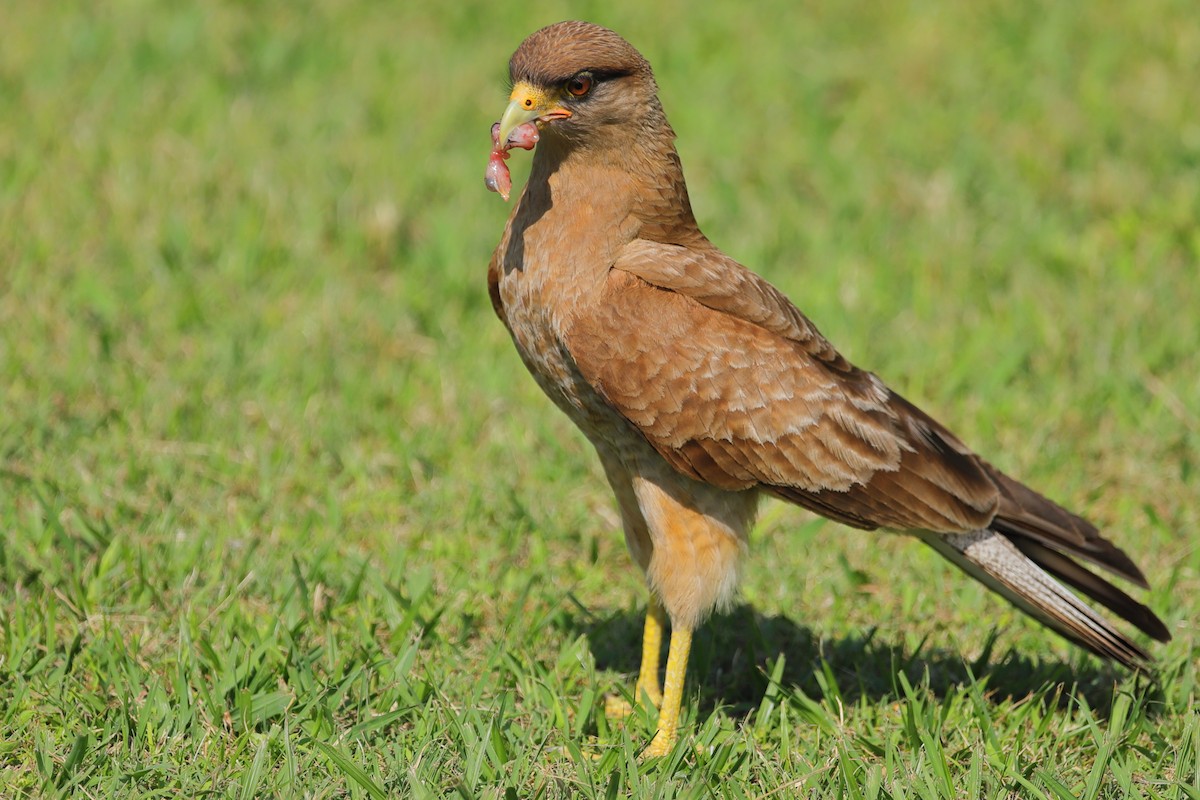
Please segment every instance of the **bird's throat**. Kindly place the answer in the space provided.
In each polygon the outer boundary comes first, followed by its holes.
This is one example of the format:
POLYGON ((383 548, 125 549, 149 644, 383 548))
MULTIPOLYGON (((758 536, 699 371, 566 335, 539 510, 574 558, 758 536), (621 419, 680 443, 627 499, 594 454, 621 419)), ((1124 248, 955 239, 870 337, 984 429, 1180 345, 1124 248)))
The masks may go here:
POLYGON ((552 136, 544 136, 535 153, 526 194, 529 200, 549 213, 554 209, 573 209, 576 216, 582 209, 586 217, 570 223, 619 234, 621 246, 636 237, 660 242, 687 243, 700 236, 690 204, 680 159, 673 145, 673 134, 628 136, 604 146, 574 144, 552 136))

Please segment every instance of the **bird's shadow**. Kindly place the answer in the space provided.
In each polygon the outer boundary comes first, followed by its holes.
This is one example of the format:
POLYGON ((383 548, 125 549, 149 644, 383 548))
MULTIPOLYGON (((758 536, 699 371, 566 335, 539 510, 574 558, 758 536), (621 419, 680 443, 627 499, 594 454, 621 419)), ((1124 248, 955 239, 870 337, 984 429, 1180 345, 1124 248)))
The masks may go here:
MULTIPOLYGON (((688 676, 700 691, 700 711, 708 715, 719 705, 735 716, 746 716, 759 706, 781 655, 784 661, 780 685, 819 701, 835 691, 843 703, 852 704, 865 697, 872 702, 902 701, 901 673, 911 685, 925 687, 938 699, 974 683, 986 681, 984 696, 991 702, 1029 698, 1063 707, 1082 701, 1098 716, 1107 716, 1124 675, 1118 668, 1083 656, 1069 662, 1048 658, 1031 658, 1012 650, 996 653, 994 631, 978 659, 968 660, 958 653, 925 646, 924 642, 911 650, 878 637, 876 630, 834 638, 822 638, 785 616, 764 616, 744 604, 704 625, 694 636, 688 676)), ((625 609, 604 616, 574 615, 570 624, 588 637, 597 668, 637 674, 644 617, 639 610, 625 609)), ((1162 692, 1153 681, 1146 681, 1144 692, 1149 701, 1162 692)))

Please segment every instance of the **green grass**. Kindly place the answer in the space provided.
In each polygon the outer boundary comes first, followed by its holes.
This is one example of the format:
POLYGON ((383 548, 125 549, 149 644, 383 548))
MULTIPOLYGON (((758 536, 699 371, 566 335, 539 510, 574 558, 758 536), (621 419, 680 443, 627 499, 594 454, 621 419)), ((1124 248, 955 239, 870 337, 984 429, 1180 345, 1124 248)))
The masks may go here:
MULTIPOLYGON (((1200 715, 1197 705, 1200 490, 1200 17, 1190 3, 770 4, 698 12, 689 3, 453 4, 323 2, 267 3, 7 3, 0 43, 0 797, 509 797, 1200 798, 1200 715), (593 453, 527 376, 485 298, 484 271, 509 209, 482 188, 490 125, 503 108, 507 55, 535 27, 575 15, 620 29, 654 62, 703 228, 719 245, 781 286, 848 355, 939 416, 993 461, 1096 520, 1143 565, 1175 641, 1160 647, 1157 683, 1103 665, 1028 622, 911 541, 843 529, 779 504, 766 505, 742 585, 745 604, 698 633, 680 747, 662 763, 638 761, 654 722, 637 716, 621 729, 603 718, 604 694, 631 691, 644 596, 593 453)), ((529 155, 513 158, 519 187, 529 155)))

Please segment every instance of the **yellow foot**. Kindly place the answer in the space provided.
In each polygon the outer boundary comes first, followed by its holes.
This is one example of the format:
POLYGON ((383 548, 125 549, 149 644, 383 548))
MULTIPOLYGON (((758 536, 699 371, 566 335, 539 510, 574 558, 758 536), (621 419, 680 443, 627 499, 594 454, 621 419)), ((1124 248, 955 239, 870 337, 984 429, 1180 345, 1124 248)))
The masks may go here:
MULTIPOLYGON (((658 667, 663 632, 666 620, 666 613, 658 602, 652 601, 647 614, 643 639, 642 662, 635 690, 635 704, 652 706, 659 710, 656 735, 643 753, 643 757, 654 758, 665 756, 671 751, 676 740, 684 682, 692 635, 691 630, 680 626, 673 627, 671 636, 664 684, 659 682, 658 667)), ((635 706, 621 697, 609 695, 605 701, 605 715, 609 720, 623 721, 634 713, 635 706)))
MULTIPOLYGON (((609 720, 618 721, 626 719, 633 714, 635 709, 634 705, 619 695, 610 695, 605 697, 605 715, 609 720)), ((645 686, 640 682, 635 688, 635 698, 637 703, 646 707, 660 708, 662 700, 662 691, 656 686, 645 686)))
POLYGON ((634 708, 629 702, 619 695, 610 695, 605 696, 605 705, 604 714, 607 719, 611 721, 621 721, 631 716, 634 712, 634 708))
POLYGON ((669 754, 673 748, 675 741, 675 736, 666 734, 660 729, 642 755, 646 758, 658 758, 663 757, 669 754))
POLYGON ((644 753, 646 757, 652 758, 665 756, 671 751, 676 739, 687 663, 690 650, 692 634, 690 630, 682 627, 675 627, 672 632, 669 649, 663 696, 656 734, 644 753))
POLYGON ((639 702, 647 702, 656 709, 660 708, 662 704, 663 695, 661 690, 658 685, 657 674, 654 675, 653 685, 643 684, 640 680, 635 689, 635 695, 639 702))

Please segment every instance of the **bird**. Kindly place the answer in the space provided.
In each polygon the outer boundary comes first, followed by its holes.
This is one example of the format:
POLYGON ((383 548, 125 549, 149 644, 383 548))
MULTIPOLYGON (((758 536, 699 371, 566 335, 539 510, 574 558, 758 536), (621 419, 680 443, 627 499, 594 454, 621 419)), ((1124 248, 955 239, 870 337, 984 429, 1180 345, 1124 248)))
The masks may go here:
POLYGON ((679 716, 693 632, 715 611, 729 608, 761 498, 775 497, 853 528, 910 534, 1050 629, 1093 653, 1134 669, 1149 668, 1149 653, 1080 597, 1085 596, 1159 642, 1171 636, 1155 612, 1082 563, 1087 563, 1147 590, 1147 579, 1126 553, 1085 520, 992 466, 940 423, 868 372, 848 362, 780 290, 717 248, 700 230, 690 204, 680 159, 651 66, 639 51, 613 30, 580 20, 546 26, 525 38, 508 62, 511 92, 494 136, 487 185, 508 194, 507 149, 533 149, 531 170, 488 266, 488 290, 492 304, 535 382, 590 440, 617 501, 626 545, 646 579, 649 594, 635 697, 658 707, 657 727, 643 754, 652 758, 670 753, 678 738, 679 716), (659 678, 662 643, 669 624, 670 633, 664 679, 659 678))

